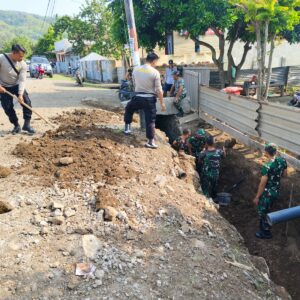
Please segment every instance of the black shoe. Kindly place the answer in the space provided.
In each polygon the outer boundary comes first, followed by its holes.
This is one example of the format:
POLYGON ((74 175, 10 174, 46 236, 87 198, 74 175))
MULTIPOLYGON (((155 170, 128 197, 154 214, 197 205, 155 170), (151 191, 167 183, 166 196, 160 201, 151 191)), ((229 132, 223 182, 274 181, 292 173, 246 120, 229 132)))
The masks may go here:
POLYGON ((34 134, 35 132, 35 131, 30 125, 30 120, 25 120, 24 124, 22 128, 23 131, 26 131, 30 134, 34 134))
POLYGON ((255 236, 260 239, 271 239, 272 237, 272 233, 269 231, 263 231, 259 230, 261 231, 256 232, 255 236))
POLYGON ((17 134, 21 132, 21 128, 19 124, 17 124, 17 126, 16 124, 11 132, 13 135, 17 134))

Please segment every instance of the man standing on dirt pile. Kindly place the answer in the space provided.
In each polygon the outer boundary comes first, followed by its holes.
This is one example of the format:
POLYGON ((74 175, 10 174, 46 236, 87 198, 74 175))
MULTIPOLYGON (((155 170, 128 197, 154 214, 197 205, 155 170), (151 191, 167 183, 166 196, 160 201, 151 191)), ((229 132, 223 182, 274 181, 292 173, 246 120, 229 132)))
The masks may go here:
MULTIPOLYGON (((17 116, 14 108, 13 99, 10 95, 6 94, 6 90, 18 97, 20 104, 25 103, 31 107, 31 102, 28 94, 25 89, 25 84, 27 73, 27 66, 23 59, 26 51, 21 45, 16 44, 12 46, 12 52, 9 54, 4 54, 0 55, 0 82, 1 104, 4 110, 10 121, 14 126, 11 134, 16 134, 21 132, 21 128, 19 124, 17 116)), ((35 133, 34 129, 30 126, 30 122, 32 113, 27 107, 23 107, 23 111, 24 123, 22 130, 26 131, 31 134, 35 133)))
POLYGON ((214 143, 214 138, 211 136, 206 136, 206 142, 205 149, 199 154, 198 161, 200 171, 201 187, 204 195, 208 198, 215 198, 217 194, 217 187, 219 179, 220 169, 220 162, 222 158, 226 156, 225 148, 221 149, 216 149, 214 143))
POLYGON ((148 53, 145 64, 141 66, 136 67, 133 72, 133 81, 135 89, 135 95, 129 103, 127 104, 124 117, 125 127, 124 134, 131 134, 131 125, 134 112, 139 110, 143 110, 145 114, 146 124, 146 134, 148 141, 145 145, 145 147, 154 149, 158 147, 154 142, 155 132, 156 110, 156 106, 157 97, 158 95, 162 111, 167 110, 163 101, 163 94, 160 77, 160 74, 155 68, 159 58, 155 53, 148 53))
POLYGON ((260 230, 256 233, 256 237, 262 239, 268 239, 272 238, 271 228, 266 219, 267 214, 269 213, 273 203, 277 200, 279 196, 280 186, 280 181, 281 177, 287 175, 287 164, 285 159, 279 156, 276 156, 277 150, 277 145, 270 143, 265 146, 265 156, 268 158, 268 162, 262 167, 261 172, 262 177, 260 182, 256 196, 253 201, 257 208, 260 219, 260 230))

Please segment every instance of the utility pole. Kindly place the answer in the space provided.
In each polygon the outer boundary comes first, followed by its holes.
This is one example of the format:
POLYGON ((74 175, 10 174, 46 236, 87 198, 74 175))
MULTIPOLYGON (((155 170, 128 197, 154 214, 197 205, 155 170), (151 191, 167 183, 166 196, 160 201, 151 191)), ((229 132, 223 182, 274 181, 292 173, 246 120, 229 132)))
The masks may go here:
MULTIPOLYGON (((132 0, 124 0, 124 3, 129 35, 129 45, 132 59, 133 67, 139 66, 140 64, 140 60, 138 42, 136 28, 134 15, 133 4, 132 0)), ((141 129, 145 129, 146 127, 145 116, 144 112, 140 110, 139 112, 140 118, 140 125, 141 129)))
POLYGON ((124 0, 125 10, 127 21, 129 36, 129 46, 130 48, 133 65, 135 67, 140 65, 140 60, 138 42, 135 22, 134 13, 132 0, 124 0))

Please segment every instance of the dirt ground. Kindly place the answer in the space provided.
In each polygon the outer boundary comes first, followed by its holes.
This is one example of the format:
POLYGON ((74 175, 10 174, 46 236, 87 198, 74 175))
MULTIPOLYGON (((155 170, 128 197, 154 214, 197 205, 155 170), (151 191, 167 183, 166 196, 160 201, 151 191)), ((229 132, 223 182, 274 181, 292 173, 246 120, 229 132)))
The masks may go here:
POLYGON ((122 133, 122 117, 121 113, 82 107, 81 97, 101 98, 105 106, 112 104, 114 111, 117 104, 112 91, 84 88, 71 87, 69 81, 44 79, 40 81, 28 81, 34 106, 58 126, 53 131, 40 120, 34 119, 33 124, 39 132, 35 137, 24 135, 12 136, 7 133, 10 127, 5 117, 1 114, 2 134, 0 141, 0 165, 8 168, 13 172, 0 180, 0 204, 9 204, 12 211, 0 214, 0 299, 161 299, 289 299, 287 292, 270 280, 268 268, 263 258, 250 255, 240 234, 220 214, 216 205, 198 193, 199 179, 194 169, 193 160, 190 156, 180 156, 169 146, 165 134, 158 132, 159 150, 144 149, 145 135, 136 128, 131 137, 125 137, 122 133), (74 275, 76 263, 88 263, 96 267, 96 271, 86 278, 74 275), (177 175, 183 170, 187 176, 181 180, 177 175))

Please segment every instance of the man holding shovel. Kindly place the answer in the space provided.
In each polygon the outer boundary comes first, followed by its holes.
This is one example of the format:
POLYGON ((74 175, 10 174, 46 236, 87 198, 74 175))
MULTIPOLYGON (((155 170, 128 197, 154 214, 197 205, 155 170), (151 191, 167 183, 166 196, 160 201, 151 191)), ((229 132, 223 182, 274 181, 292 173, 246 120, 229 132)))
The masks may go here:
MULTIPOLYGON (((18 119, 14 107, 13 101, 13 97, 5 92, 9 92, 12 94, 17 96, 18 100, 21 105, 24 103, 31 107, 31 102, 28 94, 25 89, 25 84, 27 73, 27 66, 23 59, 26 51, 21 45, 16 44, 12 46, 12 52, 9 54, 0 54, 0 92, 1 104, 4 110, 10 121, 14 126, 11 134, 16 134, 21 132, 21 128, 19 124, 18 119)), ((35 134, 35 130, 30 126, 32 111, 27 108, 23 106, 23 112, 24 124, 22 130, 26 131, 31 134, 35 134)))

